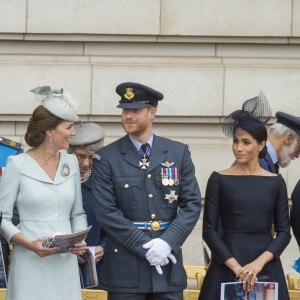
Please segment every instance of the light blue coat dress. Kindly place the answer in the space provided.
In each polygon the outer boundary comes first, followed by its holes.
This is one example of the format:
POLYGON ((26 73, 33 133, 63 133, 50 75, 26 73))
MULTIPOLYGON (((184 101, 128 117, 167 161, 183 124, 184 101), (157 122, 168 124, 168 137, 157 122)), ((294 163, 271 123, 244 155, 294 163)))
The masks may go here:
MULTIPOLYGON (((41 237, 50 235, 56 232, 71 233, 87 227, 86 215, 83 210, 79 167, 76 157, 70 154, 60 153, 59 165, 53 182, 40 166, 30 155, 24 153, 17 156, 10 156, 7 162, 6 169, 0 180, 0 208, 4 214, 1 226, 1 232, 9 242, 15 234, 21 232, 28 240, 35 240, 41 237), (20 228, 15 227, 11 221, 14 203, 16 204, 20 217, 20 228), (63 176, 62 167, 65 162, 69 167, 71 173, 67 176, 63 176)), ((78 267, 76 255, 71 254, 55 254, 41 259, 37 254, 15 244, 8 279, 8 286, 6 300, 70 300, 82 300, 78 267)))

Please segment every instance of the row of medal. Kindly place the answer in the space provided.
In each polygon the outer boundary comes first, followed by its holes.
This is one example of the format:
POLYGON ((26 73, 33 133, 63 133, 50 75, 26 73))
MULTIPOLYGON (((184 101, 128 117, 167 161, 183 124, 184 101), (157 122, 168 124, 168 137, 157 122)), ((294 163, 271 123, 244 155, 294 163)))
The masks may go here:
POLYGON ((169 186, 178 185, 179 183, 178 168, 161 168, 161 172, 162 184, 165 186, 169 186))

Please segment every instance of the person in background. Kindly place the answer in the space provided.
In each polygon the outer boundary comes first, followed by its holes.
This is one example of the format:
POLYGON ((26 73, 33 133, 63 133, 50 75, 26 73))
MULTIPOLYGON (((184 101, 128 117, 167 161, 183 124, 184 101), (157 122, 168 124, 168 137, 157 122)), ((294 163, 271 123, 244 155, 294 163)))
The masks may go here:
POLYGON ((291 196, 292 204, 292 206, 290 212, 290 220, 292 229, 296 240, 299 247, 300 249, 300 180, 299 180, 294 189, 291 196))
POLYGON ((278 299, 283 300, 288 300, 289 298, 285 277, 279 257, 290 241, 290 230, 288 205, 286 185, 281 175, 274 174, 263 169, 259 164, 259 158, 264 158, 267 152, 266 146, 267 132, 265 125, 271 117, 271 110, 265 97, 262 93, 257 97, 247 100, 243 105, 242 110, 235 111, 226 117, 222 125, 223 131, 226 135, 233 138, 232 148, 237 163, 230 168, 219 172, 213 172, 208 181, 206 192, 203 222, 203 238, 211 250, 213 255, 200 292, 199 300, 220 300, 221 283, 242 280, 247 300, 249 290, 253 290, 255 281, 279 282, 278 299), (274 219, 276 238, 272 236, 270 228, 274 219), (220 219, 223 232, 222 237, 218 233, 218 227, 220 219))
MULTIPOLYGON (((7 159, 10 155, 17 155, 23 153, 22 144, 6 138, 4 137, 0 137, 0 178, 1 176, 5 170, 6 163, 7 159)), ((8 266, 8 259, 10 252, 9 244, 6 240, 1 234, 0 237, 0 242, 1 242, 3 258, 5 269, 6 274, 7 274, 8 266)), ((13 217, 12 221, 14 225, 18 225, 19 221, 19 217, 16 208, 14 208, 13 217)))
POLYGON ((75 133, 73 126, 74 122, 78 118, 76 104, 70 95, 61 90, 53 90, 48 86, 33 89, 33 93, 41 97, 41 104, 34 110, 28 125, 25 140, 31 148, 28 152, 8 157, 6 169, 0 179, 0 208, 3 214, 2 223, 0 229, 7 241, 14 244, 14 248, 9 273, 6 300, 50 300, 54 299, 69 300, 82 300, 77 260, 77 256, 83 253, 87 248, 84 241, 68 249, 69 253, 55 254, 60 248, 45 248, 41 245, 47 237, 56 233, 71 233, 87 227, 86 215, 83 210, 78 162, 75 156, 58 151, 64 149, 68 149, 71 138, 75 133), (20 225, 18 229, 12 222, 13 208, 15 204, 20 217, 20 225))
MULTIPOLYGON (((271 173, 279 173, 279 167, 285 168, 289 165, 291 161, 299 157, 300 151, 300 118, 283 112, 276 112, 277 122, 270 127, 268 137, 267 144, 268 152, 265 158, 260 160, 260 165, 271 173)), ((299 246, 300 244, 300 180, 292 193, 292 206, 290 212, 290 220, 294 235, 299 246)))
POLYGON ((269 129, 268 138, 266 143, 267 149, 267 153, 264 158, 259 160, 261 167, 270 172, 277 174, 279 173, 279 167, 284 168, 288 166, 292 160, 299 157, 300 151, 300 118, 283 112, 277 112, 275 115, 278 121, 272 125, 269 129))
POLYGON ((201 197, 189 148, 187 145, 154 135, 152 131, 153 121, 156 115, 158 101, 163 100, 163 94, 147 86, 137 83, 127 82, 119 85, 116 89, 117 94, 121 97, 118 107, 122 109, 122 125, 127 135, 96 152, 94 156, 93 167, 93 196, 96 217, 108 234, 108 239, 100 273, 100 288, 108 290, 108 300, 125 299, 143 300, 150 299, 183 299, 183 292, 187 284, 185 270, 183 266, 182 252, 181 247, 198 220, 201 208, 201 197))
MULTIPOLYGON (((93 156, 95 152, 104 146, 104 139, 105 135, 102 127, 94 123, 80 123, 80 125, 75 126, 76 135, 71 138, 70 145, 67 153, 75 154, 77 158, 79 166, 81 179, 81 186, 83 205, 84 210, 87 216, 88 226, 93 225, 85 241, 88 246, 95 246, 95 256, 98 279, 100 275, 100 262, 103 258, 107 237, 107 235, 97 221, 93 205, 92 196, 92 176, 93 156)), ((79 263, 83 264, 84 260, 82 257, 78 256, 79 263)))

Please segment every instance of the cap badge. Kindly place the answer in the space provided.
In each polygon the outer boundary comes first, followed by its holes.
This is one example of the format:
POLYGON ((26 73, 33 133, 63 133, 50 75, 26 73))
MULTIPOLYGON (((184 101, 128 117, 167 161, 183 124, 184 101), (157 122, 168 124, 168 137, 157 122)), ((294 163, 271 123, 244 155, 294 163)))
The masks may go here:
POLYGON ((124 96, 127 100, 131 100, 135 95, 133 91, 133 88, 126 88, 126 94, 125 92, 124 96))
POLYGON ((177 201, 178 195, 175 195, 175 191, 171 190, 170 193, 171 194, 165 194, 165 199, 168 200, 168 204, 172 204, 176 199, 177 201))
POLYGON ((67 163, 64 163, 61 168, 61 174, 65 177, 69 176, 70 172, 70 168, 67 163))

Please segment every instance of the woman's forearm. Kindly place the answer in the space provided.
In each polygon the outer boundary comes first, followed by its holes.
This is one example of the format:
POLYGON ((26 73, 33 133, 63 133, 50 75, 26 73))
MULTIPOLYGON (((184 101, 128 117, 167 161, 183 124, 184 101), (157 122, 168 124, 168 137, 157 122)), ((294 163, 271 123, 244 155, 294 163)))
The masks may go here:
POLYGON ((11 238, 11 242, 15 244, 17 244, 29 250, 34 251, 34 247, 33 242, 24 237, 21 233, 17 233, 11 238))
POLYGON ((264 252, 264 253, 259 256, 259 257, 254 260, 254 262, 258 263, 261 267, 262 268, 269 262, 274 258, 274 256, 271 252, 267 251, 264 252))
POLYGON ((224 263, 227 267, 233 271, 235 275, 236 275, 241 268, 241 265, 237 262, 235 258, 231 258, 227 260, 224 263))
POLYGON ((51 255, 59 251, 59 247, 48 248, 46 247, 44 248, 42 244, 43 242, 47 237, 47 236, 42 237, 33 241, 31 241, 26 238, 20 233, 16 233, 11 239, 11 242, 19 245, 29 250, 34 252, 41 257, 43 257, 51 255))

